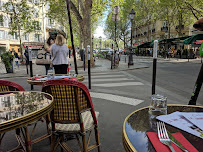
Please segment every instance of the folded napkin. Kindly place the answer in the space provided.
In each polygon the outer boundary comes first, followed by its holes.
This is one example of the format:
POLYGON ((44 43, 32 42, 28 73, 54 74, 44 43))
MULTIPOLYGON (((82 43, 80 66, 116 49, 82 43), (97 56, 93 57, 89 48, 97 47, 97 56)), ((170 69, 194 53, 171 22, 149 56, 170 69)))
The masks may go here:
MULTIPOLYGON (((154 132, 147 132, 147 135, 151 142, 157 152, 171 152, 168 146, 167 146, 163 144, 159 141, 158 134, 154 132)), ((182 135, 183 134, 179 132, 177 133, 172 133, 172 134, 185 148, 191 152, 198 152, 196 148, 182 135)), ((176 152, 183 152, 179 147, 172 143, 171 142, 172 146, 176 152)))
POLYGON ((33 78, 35 77, 29 78, 26 80, 34 80, 42 78, 45 78, 42 76, 38 77, 33 78))

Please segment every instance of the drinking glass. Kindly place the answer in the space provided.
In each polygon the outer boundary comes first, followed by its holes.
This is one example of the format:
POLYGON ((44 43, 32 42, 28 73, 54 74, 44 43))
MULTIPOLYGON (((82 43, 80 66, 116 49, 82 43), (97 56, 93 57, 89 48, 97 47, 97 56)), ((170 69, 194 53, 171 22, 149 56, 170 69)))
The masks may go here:
POLYGON ((53 69, 49 69, 48 71, 47 78, 49 79, 53 79, 54 77, 54 70, 53 69))
POLYGON ((151 103, 149 107, 149 113, 152 115, 156 116, 163 115, 167 114, 167 97, 163 96, 165 95, 157 94, 153 94, 155 95, 152 95, 151 99, 151 103))

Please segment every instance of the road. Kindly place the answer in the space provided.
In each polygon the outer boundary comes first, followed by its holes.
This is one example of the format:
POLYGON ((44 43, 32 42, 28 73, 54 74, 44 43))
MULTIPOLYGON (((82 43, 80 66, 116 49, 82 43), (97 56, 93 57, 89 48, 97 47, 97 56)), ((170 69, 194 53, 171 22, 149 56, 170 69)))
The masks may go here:
MULTIPOLYGON (((150 103, 151 92, 152 70, 152 58, 133 58, 136 60, 135 64, 138 62, 148 65, 148 68, 143 68, 134 70, 116 71, 114 70, 112 71, 92 73, 92 88, 93 89, 89 90, 93 101, 94 107, 96 111, 100 112, 99 123, 99 131, 100 135, 101 147, 102 151, 107 152, 123 152, 122 137, 121 135, 122 131, 122 125, 126 116, 135 110, 149 105, 150 103)), ((201 64, 197 63, 186 62, 182 63, 174 63, 162 60, 158 60, 157 67, 157 71, 156 92, 167 96, 168 103, 183 104, 188 104, 201 64)), ((14 137, 14 131, 10 131, 12 132, 7 133, 2 143, 2 147, 9 149, 17 145, 16 140, 14 137)), ((47 139, 33 146, 33 152, 44 152, 49 151, 49 143, 47 139)), ((30 86, 26 82, 26 77, 20 77, 16 78, 12 78, 8 79, 16 82, 22 85, 26 90, 30 90, 30 86)), ((36 136, 46 131, 45 124, 40 124, 37 130, 36 136)), ((202 101, 203 97, 203 91, 201 90, 197 103, 197 105, 203 105, 202 101)), ((88 80, 87 73, 88 72, 84 73, 85 79, 84 83, 88 86, 88 80)), ((42 88, 39 86, 35 86, 34 89, 39 91, 42 88)), ((74 141, 68 141, 69 145, 73 145, 73 148, 77 147, 72 143, 74 141)))

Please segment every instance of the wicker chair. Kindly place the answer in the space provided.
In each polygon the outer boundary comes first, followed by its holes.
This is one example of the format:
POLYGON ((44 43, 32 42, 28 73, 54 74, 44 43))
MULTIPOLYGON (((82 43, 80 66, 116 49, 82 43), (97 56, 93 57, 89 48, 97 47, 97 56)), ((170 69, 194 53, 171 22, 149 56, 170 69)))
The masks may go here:
MULTIPOLYGON (((25 91, 25 90, 22 86, 15 82, 6 80, 0 80, 0 92, 9 91, 25 91)), ((0 135, 0 144, 2 140, 5 134, 5 133, 1 134, 0 135)))
POLYGON ((20 85, 18 83, 6 80, 0 80, 0 90, 1 92, 6 91, 25 91, 25 89, 20 85))
POLYGON ((94 111, 92 101, 88 90, 86 86, 81 82, 73 80, 50 80, 43 83, 42 91, 50 94, 54 97, 55 107, 51 114, 51 121, 50 125, 49 125, 53 132, 52 137, 52 142, 51 147, 53 152, 59 144, 64 150, 68 151, 72 151, 65 143, 64 139, 64 134, 75 134, 77 139, 80 146, 81 151, 85 151, 86 152, 95 148, 98 148, 98 151, 100 152, 99 134, 98 133, 97 118, 99 113, 94 111), (91 132, 94 128, 95 134, 95 139, 96 143, 88 147, 90 139, 91 132), (78 135, 82 136, 82 140, 83 146, 81 145, 80 140, 78 135), (86 135, 89 132, 88 142, 86 139, 86 135), (58 139, 55 145, 56 135, 58 135, 58 139))

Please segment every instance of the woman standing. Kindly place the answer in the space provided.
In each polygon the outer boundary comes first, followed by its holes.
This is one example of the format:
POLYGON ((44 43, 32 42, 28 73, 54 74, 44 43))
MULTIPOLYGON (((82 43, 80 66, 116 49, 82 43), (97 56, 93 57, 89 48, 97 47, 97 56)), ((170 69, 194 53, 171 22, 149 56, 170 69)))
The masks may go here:
POLYGON ((55 74, 67 74, 68 60, 69 49, 67 45, 65 43, 65 39, 62 35, 58 34, 60 35, 57 35, 55 43, 53 44, 51 48, 52 62, 55 72, 55 74))
MULTIPOLYGON (((54 43, 55 39, 51 37, 50 36, 44 46, 45 51, 49 53, 50 53, 51 49, 51 47, 54 43)), ((45 71, 46 69, 45 75, 49 74, 48 73, 49 68, 50 70, 50 64, 45 64, 45 71)))

